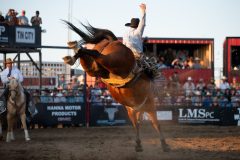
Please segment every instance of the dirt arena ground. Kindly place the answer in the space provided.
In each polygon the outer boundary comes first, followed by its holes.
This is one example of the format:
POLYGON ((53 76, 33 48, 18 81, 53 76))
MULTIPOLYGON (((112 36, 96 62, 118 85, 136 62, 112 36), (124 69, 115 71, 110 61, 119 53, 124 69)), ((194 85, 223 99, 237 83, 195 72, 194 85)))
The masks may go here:
MULTIPOLYGON (((149 124, 144 124, 141 131, 142 142, 144 151, 139 153, 135 153, 135 132, 131 126, 105 127, 94 127, 88 128, 84 127, 68 128, 51 128, 30 130, 30 135, 32 139, 30 142, 25 142, 23 137, 24 135, 23 131, 19 129, 15 132, 16 138, 15 142, 7 143, 4 141, 0 141, 0 159, 3 160, 113 160, 191 160, 195 159, 196 160, 228 160, 226 159, 234 160, 240 159, 240 127, 234 126, 204 126, 200 125, 196 126, 186 125, 168 125, 166 124, 162 125, 162 129, 165 135, 167 143, 168 143, 171 149, 169 152, 163 152, 157 134, 149 124)), ((4 131, 4 136, 7 134, 4 131)))

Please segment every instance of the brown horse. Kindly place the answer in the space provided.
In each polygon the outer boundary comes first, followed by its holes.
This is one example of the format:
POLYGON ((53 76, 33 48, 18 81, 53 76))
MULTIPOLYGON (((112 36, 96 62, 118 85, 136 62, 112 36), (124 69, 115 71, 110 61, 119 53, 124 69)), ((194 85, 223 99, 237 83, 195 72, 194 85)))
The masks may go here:
POLYGON ((28 141, 30 140, 27 128, 26 121, 25 106, 26 108, 26 99, 22 85, 15 79, 11 79, 8 85, 9 89, 10 95, 7 102, 7 125, 8 123, 7 133, 6 142, 9 142, 15 139, 13 133, 14 122, 16 122, 16 119, 17 115, 20 115, 21 120, 25 135, 25 140, 28 141))
MULTIPOLYGON (((120 103, 125 106, 128 112, 129 117, 133 125, 136 130, 136 151, 142 151, 141 141, 139 135, 139 125, 141 117, 144 112, 148 113, 150 119, 151 119, 153 126, 159 134, 163 150, 167 150, 168 148, 163 135, 161 131, 157 120, 156 113, 156 108, 154 104, 153 82, 151 78, 144 72, 136 74, 132 73, 134 72, 136 66, 136 62, 133 54, 131 50, 121 43, 111 31, 102 29, 95 28, 90 25, 86 25, 82 24, 87 31, 85 32, 80 29, 76 27, 71 23, 65 21, 70 29, 76 32, 82 39, 80 44, 93 44, 96 46, 92 49, 81 48, 74 57, 67 56, 63 58, 65 63, 73 65, 78 58, 80 58, 80 62, 85 71, 91 76, 97 77, 101 77, 103 82, 106 84, 113 98, 120 103)), ((72 41, 68 45, 72 46, 72 41)))

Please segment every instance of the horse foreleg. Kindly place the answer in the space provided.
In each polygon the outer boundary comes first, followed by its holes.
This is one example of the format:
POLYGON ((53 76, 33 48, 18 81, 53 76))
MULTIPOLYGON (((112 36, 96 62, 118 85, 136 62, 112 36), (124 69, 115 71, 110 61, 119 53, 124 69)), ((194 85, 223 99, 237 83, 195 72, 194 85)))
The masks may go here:
POLYGON ((86 56, 93 58, 95 61, 95 58, 97 58, 101 56, 101 55, 98 51, 94 50, 84 49, 86 48, 83 48, 79 49, 76 53, 75 51, 75 55, 71 57, 72 56, 67 56, 63 57, 64 63, 67 64, 72 65, 70 66, 74 65, 78 58, 82 58, 86 56))
POLYGON ((15 140, 13 132, 13 125, 14 119, 14 115, 13 115, 9 113, 7 115, 7 121, 8 125, 7 132, 6 142, 12 142, 10 141, 15 140))
POLYGON ((25 135, 25 140, 28 141, 30 140, 30 137, 27 129, 26 120, 26 115, 27 114, 23 113, 20 115, 21 119, 21 123, 22 123, 25 135))
POLYGON ((159 124, 157 119, 156 112, 148 112, 149 117, 152 122, 153 126, 158 133, 160 137, 160 140, 163 151, 169 151, 170 149, 168 145, 165 140, 165 138, 160 128, 160 124, 159 124))
POLYGON ((128 114, 129 117, 132 123, 134 128, 135 128, 136 134, 136 144, 135 148, 136 152, 141 152, 143 151, 140 138, 139 134, 140 120, 139 122, 140 113, 136 113, 136 111, 129 107, 126 107, 128 114))

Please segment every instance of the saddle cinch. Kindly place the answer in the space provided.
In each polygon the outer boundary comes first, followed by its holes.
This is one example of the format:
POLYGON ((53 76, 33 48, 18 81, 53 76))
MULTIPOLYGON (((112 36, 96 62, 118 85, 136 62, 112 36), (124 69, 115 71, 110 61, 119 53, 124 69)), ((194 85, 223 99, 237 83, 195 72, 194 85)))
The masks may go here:
POLYGON ((137 59, 136 58, 136 63, 134 68, 133 69, 126 78, 121 78, 121 77, 111 73, 110 74, 108 79, 101 78, 101 80, 105 83, 111 84, 112 85, 116 87, 122 87, 126 85, 128 83, 134 79, 138 78, 142 73, 143 73, 147 74, 150 79, 153 79, 158 76, 159 70, 157 61, 155 57, 150 57, 150 58, 144 55, 142 55, 142 56, 137 59))

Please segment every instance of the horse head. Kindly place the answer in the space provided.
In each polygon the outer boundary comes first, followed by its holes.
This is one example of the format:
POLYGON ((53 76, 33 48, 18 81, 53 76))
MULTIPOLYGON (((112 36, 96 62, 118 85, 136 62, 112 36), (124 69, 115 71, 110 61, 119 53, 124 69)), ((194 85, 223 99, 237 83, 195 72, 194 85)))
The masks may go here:
POLYGON ((10 93, 10 97, 13 99, 15 99, 17 95, 18 95, 21 90, 20 91, 21 87, 20 89, 20 84, 18 80, 13 78, 12 80, 11 78, 8 84, 8 86, 10 93))

